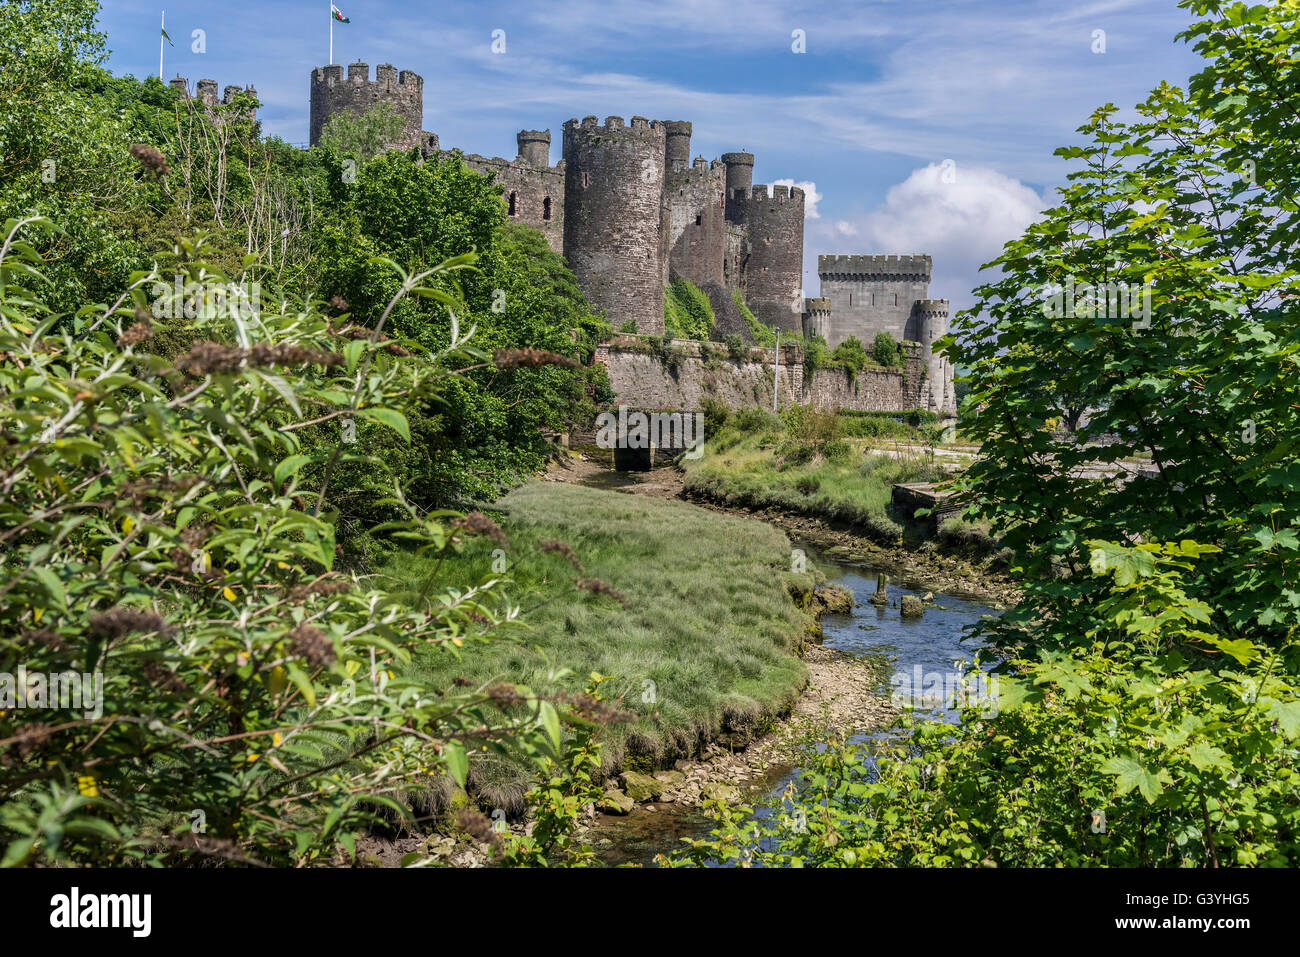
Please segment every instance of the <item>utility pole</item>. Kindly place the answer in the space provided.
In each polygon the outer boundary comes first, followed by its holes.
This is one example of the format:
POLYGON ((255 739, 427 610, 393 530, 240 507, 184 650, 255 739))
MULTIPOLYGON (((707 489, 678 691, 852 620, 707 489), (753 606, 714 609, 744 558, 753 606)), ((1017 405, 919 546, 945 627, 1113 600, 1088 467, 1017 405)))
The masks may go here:
POLYGON ((774 384, 773 407, 774 412, 778 411, 779 380, 780 358, 780 329, 776 329, 776 342, 774 374, 774 384))

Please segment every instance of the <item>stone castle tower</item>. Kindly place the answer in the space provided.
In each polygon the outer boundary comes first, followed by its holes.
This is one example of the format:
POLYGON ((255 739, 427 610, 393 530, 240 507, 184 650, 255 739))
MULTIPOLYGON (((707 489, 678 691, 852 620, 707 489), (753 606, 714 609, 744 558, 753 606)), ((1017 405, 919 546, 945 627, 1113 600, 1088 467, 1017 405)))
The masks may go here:
POLYGON ((822 335, 832 349, 853 335, 869 349, 878 331, 888 332, 895 340, 918 342, 927 373, 921 407, 944 413, 955 410, 954 372, 949 361, 933 352, 933 343, 947 333, 949 324, 949 301, 928 298, 933 261, 927 255, 824 255, 817 258, 822 298, 806 300, 803 320, 805 335, 822 335))
MULTIPOLYGON (((187 99, 195 99, 206 107, 222 104, 229 105, 237 94, 245 92, 256 99, 257 93, 255 87, 251 84, 246 88, 234 85, 226 85, 219 100, 218 95, 218 86, 215 80, 205 78, 198 81, 194 94, 190 92, 188 79, 178 75, 169 81, 169 86, 178 91, 187 99)), ((254 121, 257 117, 257 112, 254 108, 249 115, 254 121)))
POLYGON ((664 334, 664 294, 666 267, 660 228, 664 193, 666 156, 666 126, 635 116, 627 126, 621 117, 610 116, 602 126, 593 115, 582 120, 570 119, 563 124, 563 150, 565 166, 565 208, 564 253, 590 303, 617 326, 628 320, 635 321, 639 333, 664 334))
POLYGON ((423 78, 410 71, 399 71, 390 64, 377 65, 375 80, 369 79, 369 65, 358 61, 348 66, 346 80, 342 65, 330 65, 312 70, 310 82, 310 145, 316 146, 330 117, 344 110, 363 112, 381 103, 388 103, 405 122, 402 140, 388 144, 394 148, 408 148, 422 144, 423 78))
POLYGON ((823 336, 832 348, 853 334, 869 347, 879 329, 910 343, 927 372, 921 405, 944 413, 955 409, 951 365, 933 353, 932 343, 948 330, 948 302, 928 299, 931 265, 929 256, 819 256, 820 298, 804 300, 801 291, 805 196, 799 187, 753 185, 754 154, 732 151, 713 161, 691 156, 692 123, 619 117, 571 119, 563 124, 560 160, 550 166, 550 130, 519 130, 514 160, 443 150, 435 134, 422 130, 422 77, 384 64, 370 81, 366 63, 349 65, 346 81, 340 65, 317 68, 311 74, 311 143, 315 146, 329 117, 343 110, 363 111, 385 101, 406 121, 399 148, 419 147, 424 156, 457 154, 471 169, 494 176, 503 187, 508 218, 541 230, 553 250, 566 256, 590 304, 616 328, 631 320, 641 334, 663 335, 665 290, 674 277, 689 279, 708 296, 716 316, 715 337, 733 333, 752 338, 733 297, 736 292, 761 323, 786 331, 823 336))

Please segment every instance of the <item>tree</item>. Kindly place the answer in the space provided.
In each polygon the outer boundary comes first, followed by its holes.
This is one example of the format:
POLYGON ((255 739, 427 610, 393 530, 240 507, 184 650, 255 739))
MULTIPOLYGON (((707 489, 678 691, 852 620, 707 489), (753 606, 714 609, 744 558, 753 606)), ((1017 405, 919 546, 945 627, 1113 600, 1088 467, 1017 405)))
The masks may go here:
POLYGON ((319 146, 333 150, 343 157, 350 157, 362 163, 366 163, 403 141, 405 132, 405 121, 389 103, 381 102, 364 111, 345 110, 335 113, 326 124, 321 134, 319 146))

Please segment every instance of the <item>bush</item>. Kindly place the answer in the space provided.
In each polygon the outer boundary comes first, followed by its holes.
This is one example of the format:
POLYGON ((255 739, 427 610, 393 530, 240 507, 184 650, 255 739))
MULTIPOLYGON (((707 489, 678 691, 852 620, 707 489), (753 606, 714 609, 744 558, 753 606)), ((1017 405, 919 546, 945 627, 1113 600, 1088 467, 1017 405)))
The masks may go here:
POLYGON ((897 343, 888 331, 881 330, 876 333, 872 346, 871 355, 873 360, 879 365, 886 367, 894 367, 903 365, 903 349, 900 343, 897 343))
POLYGON ((721 402, 712 398, 704 398, 701 404, 701 410, 704 416, 706 435, 715 435, 727 425, 731 415, 729 408, 721 402))
MULTIPOLYGON (((40 302, 40 258, 10 220, 0 255, 0 434, 6 447, 0 474, 0 528, 7 529, 0 575, 0 671, 85 674, 98 691, 95 701, 49 700, 43 710, 27 686, 28 708, 9 712, 0 739, 0 833, 6 846, 0 864, 175 862, 187 857, 302 865, 351 856, 358 833, 383 815, 410 817, 396 796, 446 773, 463 785, 468 750, 502 739, 538 760, 559 757, 558 710, 525 691, 498 691, 525 705, 515 717, 492 717, 482 689, 437 686, 403 672, 414 651, 460 656, 491 637, 497 618, 483 602, 495 585, 440 595, 432 578, 422 586, 435 599, 427 608, 396 600, 379 582, 337 572, 334 468, 346 460, 380 472, 378 433, 388 431, 406 440, 413 392, 430 393, 447 380, 446 364, 467 347, 461 339, 429 358, 391 354, 380 325, 363 339, 340 339, 311 303, 281 302, 234 323, 207 310, 195 323, 204 340, 175 362, 140 350, 152 334, 144 294, 161 276, 142 272, 117 307, 89 306, 61 325, 40 302), (331 447, 301 439, 310 422, 334 434, 331 447), (200 838, 190 827, 201 817, 207 829, 200 838)), ((389 530, 435 553, 459 547, 453 534, 501 534, 487 517, 421 516, 392 485, 385 505, 397 516, 389 530)), ((205 284, 229 280, 203 263, 201 243, 183 250, 188 279, 205 284)), ((424 276, 401 278, 399 295, 429 293, 424 276)))
POLYGON ((668 335, 673 338, 697 340, 708 340, 713 329, 715 321, 714 313, 708 297, 689 280, 681 277, 673 277, 665 295, 665 326, 668 335))

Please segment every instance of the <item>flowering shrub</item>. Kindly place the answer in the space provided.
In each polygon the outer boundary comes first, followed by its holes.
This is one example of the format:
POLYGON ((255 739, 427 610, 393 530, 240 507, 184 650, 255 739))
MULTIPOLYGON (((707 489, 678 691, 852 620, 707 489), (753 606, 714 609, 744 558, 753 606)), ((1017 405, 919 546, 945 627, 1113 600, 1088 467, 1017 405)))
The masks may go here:
MULTIPOLYGON (((441 594, 431 586, 420 608, 400 604, 374 581, 337 570, 330 482, 341 462, 369 464, 366 436, 381 428, 407 438, 406 404, 434 393, 447 377, 446 362, 467 353, 470 335, 456 330, 443 353, 410 355, 414 344, 384 337, 384 319, 363 339, 337 335, 315 304, 275 303, 228 316, 201 297, 192 325, 202 338, 175 360, 146 351, 158 327, 145 297, 169 283, 157 273, 137 273, 119 302, 56 317, 42 305, 42 263, 25 236, 53 225, 34 219, 5 223, 0 251, 0 776, 0 865, 47 861, 102 864, 208 857, 268 865, 348 860, 359 832, 379 815, 410 815, 397 796, 444 772, 464 784, 469 750, 517 750, 540 762, 560 759, 562 707, 510 688, 511 708, 494 708, 487 687, 435 687, 402 669, 417 648, 464 655, 516 611, 494 615, 497 578, 441 594), (82 676, 80 701, 55 692, 68 672, 82 676)), ((455 549, 458 535, 501 532, 489 520, 450 522, 451 513, 420 515, 394 486, 388 503, 404 515, 386 530, 425 549, 455 549)), ((202 243, 184 242, 175 249, 176 269, 201 288, 239 281, 204 266, 202 243)), ((427 280, 470 265, 462 258, 402 279, 397 299, 413 294, 456 306, 427 280)))

